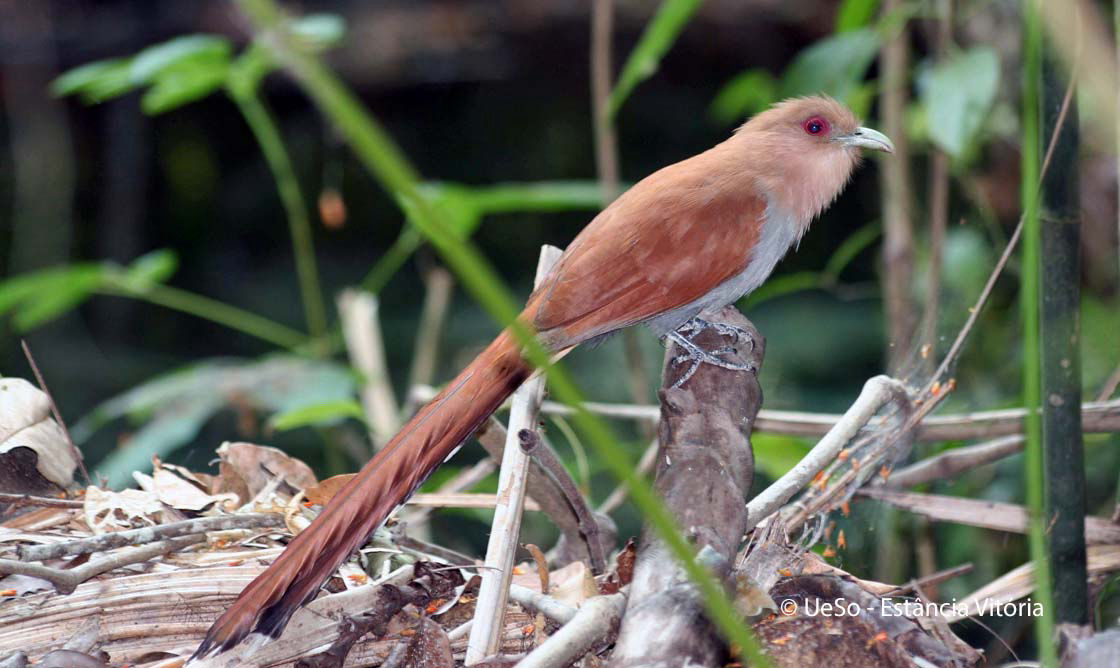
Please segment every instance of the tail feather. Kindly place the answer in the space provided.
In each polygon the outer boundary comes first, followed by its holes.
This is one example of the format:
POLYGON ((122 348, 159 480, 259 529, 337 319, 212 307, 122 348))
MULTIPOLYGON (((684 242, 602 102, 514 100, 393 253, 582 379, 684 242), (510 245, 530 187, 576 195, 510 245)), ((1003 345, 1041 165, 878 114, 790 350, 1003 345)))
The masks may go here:
POLYGON ((472 434, 531 373, 531 367, 524 360, 513 337, 505 331, 420 412, 330 501, 318 518, 292 541, 276 561, 247 586, 233 604, 213 625, 191 659, 201 658, 233 648, 252 632, 278 637, 294 611, 311 599, 339 565, 349 557, 422 482, 472 434))

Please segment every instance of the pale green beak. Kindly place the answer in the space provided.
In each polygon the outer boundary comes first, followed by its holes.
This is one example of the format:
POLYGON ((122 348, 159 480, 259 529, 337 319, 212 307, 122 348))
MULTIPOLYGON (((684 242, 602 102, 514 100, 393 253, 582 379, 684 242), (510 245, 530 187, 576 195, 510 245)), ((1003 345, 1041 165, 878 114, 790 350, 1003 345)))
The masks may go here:
POLYGON ((894 146, 890 139, 882 133, 870 128, 865 127, 861 127, 850 134, 837 138, 846 145, 889 153, 894 153, 894 146))

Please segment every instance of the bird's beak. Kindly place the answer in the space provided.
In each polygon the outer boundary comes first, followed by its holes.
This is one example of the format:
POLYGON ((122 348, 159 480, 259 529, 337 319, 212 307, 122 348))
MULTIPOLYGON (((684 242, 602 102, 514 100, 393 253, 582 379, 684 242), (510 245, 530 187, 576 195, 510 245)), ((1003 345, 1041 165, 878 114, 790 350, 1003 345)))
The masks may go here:
POLYGON ((860 127, 850 134, 839 137, 840 141, 849 146, 892 153, 894 152, 894 146, 890 139, 882 133, 870 128, 864 127, 860 127))

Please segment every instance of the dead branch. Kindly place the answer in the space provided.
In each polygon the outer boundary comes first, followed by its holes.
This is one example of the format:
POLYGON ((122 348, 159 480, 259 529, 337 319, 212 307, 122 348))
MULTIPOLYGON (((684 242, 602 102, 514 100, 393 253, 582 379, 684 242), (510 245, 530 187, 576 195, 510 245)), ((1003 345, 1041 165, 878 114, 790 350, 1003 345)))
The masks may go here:
POLYGON ((1024 438, 1021 434, 998 438, 982 443, 950 450, 917 462, 907 467, 892 473, 884 485, 890 488, 901 489, 937 480, 947 480, 978 467, 998 461, 1022 450, 1024 438))
POLYGON ((4 493, 0 492, 0 503, 5 504, 9 504, 13 507, 30 506, 62 508, 73 509, 80 509, 84 507, 84 503, 77 500, 36 496, 25 494, 20 494, 4 493))
POLYGON ((17 555, 21 561, 42 561, 76 555, 103 551, 133 545, 141 545, 180 536, 227 530, 284 526, 283 516, 275 513, 261 513, 257 514, 227 515, 213 517, 205 517, 167 524, 103 534, 73 541, 43 545, 18 546, 17 555))
MULTIPOLYGON (((929 494, 889 490, 878 487, 870 487, 857 491, 858 495, 878 500, 937 521, 944 521, 1002 531, 1025 534, 1028 526, 1028 513, 1022 505, 929 494)), ((1088 544, 1120 544, 1120 527, 1109 520, 1095 517, 1085 517, 1085 539, 1088 544)))
POLYGON ((509 598, 523 607, 542 614, 546 617, 560 624, 565 624, 571 621, 576 614, 577 610, 553 597, 513 583, 510 587, 509 598))
POLYGON ((205 541, 204 535, 193 535, 166 540, 133 550, 116 554, 67 570, 63 570, 20 561, 0 559, 0 574, 19 574, 42 578, 52 583, 60 594, 69 594, 80 584, 100 574, 128 565, 144 562, 154 558, 205 541))
MULTIPOLYGON (((925 417, 914 431, 915 441, 926 442, 985 439, 1022 433, 1026 411, 1023 407, 988 411, 925 417)), ((804 437, 822 437, 844 416, 837 414, 762 409, 755 422, 754 431, 804 437)), ((1088 402, 1082 403, 1082 426, 1085 433, 1109 433, 1120 432, 1120 399, 1110 401, 1088 402)), ((650 405, 592 402, 586 402, 583 406, 587 411, 605 417, 620 419, 655 421, 659 420, 659 407, 650 405)), ((563 416, 571 415, 575 412, 566 405, 545 400, 542 405, 542 413, 563 416)), ((430 400, 437 392, 434 387, 419 386, 412 389, 414 396, 421 400, 430 400)))
MULTIPOLYGON (((484 564, 489 567, 481 573, 481 582, 475 612, 475 623, 471 629, 465 663, 475 663, 499 650, 509 586, 518 545, 518 539, 530 468, 530 459, 521 446, 521 431, 535 431, 539 408, 544 392, 544 377, 538 374, 525 382, 513 395, 507 438, 502 455, 497 494, 499 501, 496 506, 484 564)), ((537 285, 545 278, 562 253, 557 247, 544 246, 541 250, 536 277, 537 285)))
MULTIPOLYGON (((693 545, 709 555, 717 578, 727 578, 748 519, 744 503, 754 474, 749 435, 762 398, 756 372, 735 371, 703 364, 678 388, 676 382, 690 372, 690 363, 674 364, 673 360, 683 352, 675 344, 668 347, 660 394, 662 408, 655 488, 693 545)), ((630 588, 630 601, 613 654, 612 663, 619 666, 723 666, 726 647, 703 613, 703 603, 694 585, 658 538, 647 528, 643 533, 630 588)), ((762 336, 733 306, 703 316, 715 324, 742 329, 757 345, 748 344, 743 336, 724 335, 708 327, 695 336, 694 343, 707 350, 717 350, 730 344, 738 349, 726 354, 728 361, 760 368, 764 354, 762 336)))
POLYGON ((371 293, 348 289, 339 294, 337 302, 343 333, 349 357, 353 365, 364 377, 360 393, 364 413, 369 423, 373 449, 377 450, 393 436, 400 426, 400 415, 389 378, 378 312, 378 298, 371 293))
POLYGON ((748 503, 748 531, 788 501, 820 472, 837 459, 840 452, 882 407, 892 402, 907 401, 906 388, 899 382, 886 376, 876 376, 866 382, 860 395, 841 419, 796 466, 748 503))
POLYGON ((518 668, 565 668, 572 665, 582 656, 606 638, 618 625, 627 605, 625 591, 609 595, 594 597, 585 601, 573 618, 517 664, 518 668))
POLYGON ((531 456, 538 465, 554 479, 564 494, 567 502, 578 519, 580 532, 589 553, 592 572, 597 575, 604 573, 606 569, 606 557, 600 537, 598 525, 584 497, 552 449, 539 447, 541 442, 539 434, 533 430, 522 429, 518 434, 520 446, 525 453, 531 456))

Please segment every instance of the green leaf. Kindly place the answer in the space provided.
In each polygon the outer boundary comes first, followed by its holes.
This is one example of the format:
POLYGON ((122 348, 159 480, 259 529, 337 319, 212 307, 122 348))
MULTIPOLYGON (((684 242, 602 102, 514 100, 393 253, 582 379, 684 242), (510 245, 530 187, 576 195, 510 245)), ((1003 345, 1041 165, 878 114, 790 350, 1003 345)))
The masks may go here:
POLYGON ((717 94, 710 107, 710 113, 715 120, 723 124, 732 124, 769 107, 776 100, 777 82, 771 73, 760 68, 754 68, 740 74, 728 81, 717 94))
POLYGON ((617 83, 612 91, 607 103, 607 116, 613 118, 626 99, 637 85, 651 76, 657 71, 660 61, 670 48, 700 5, 703 0, 665 0, 645 29, 637 45, 631 53, 622 69, 617 83))
POLYGON ((353 400, 339 400, 310 405, 273 415, 267 423, 276 431, 284 431, 306 426, 313 426, 323 424, 335 424, 347 418, 353 418, 364 421, 364 413, 360 404, 353 400))
POLYGON ((306 48, 316 51, 326 50, 340 43, 346 34, 346 26, 345 21, 339 14, 309 14, 292 22, 289 27, 292 35, 306 48))
POLYGON ((66 274, 65 279, 53 282, 47 290, 38 291, 34 296, 23 301, 13 318, 14 326, 20 331, 28 331, 53 319, 76 307, 90 297, 102 280, 103 270, 102 266, 86 266, 72 269, 66 274))
POLYGON ((135 84, 146 84, 154 82, 156 77, 170 68, 208 66, 218 63, 228 63, 232 49, 229 40, 222 36, 201 34, 175 38, 166 42, 148 47, 141 51, 133 58, 129 75, 135 84))
POLYGON ((844 102, 855 92, 877 54, 880 46, 880 36, 875 30, 865 28, 831 36, 818 41, 801 52, 784 72, 779 88, 780 92, 779 99, 805 95, 826 94, 844 102))
POLYGON ((72 434, 76 442, 84 442, 98 429, 113 420, 128 416, 143 425, 131 439, 98 467, 109 479, 112 486, 129 482, 132 470, 145 470, 152 454, 165 456, 194 439, 202 427, 215 413, 230 405, 246 406, 267 413, 292 413, 312 406, 353 400, 356 390, 355 376, 346 367, 332 362, 310 360, 288 355, 277 355, 255 360, 222 359, 208 360, 159 376, 105 402, 73 426, 72 434))
POLYGON ((100 282, 104 273, 104 268, 101 264, 84 263, 52 268, 18 276, 0 282, 0 315, 15 310, 15 325, 22 330, 29 329, 54 317, 83 301, 100 282))
POLYGON ((219 89, 226 83, 229 67, 227 63, 214 61, 187 66, 182 65, 166 70, 157 76, 153 85, 142 97, 141 107, 144 112, 150 115, 158 115, 205 97, 219 89))
POLYGON ((126 271, 124 277, 126 284, 140 292, 151 283, 163 283, 174 274, 178 267, 178 258, 174 251, 167 249, 159 249, 143 255, 133 261, 126 271))
POLYGON ((955 158, 961 157, 980 131, 994 102, 999 82, 999 58, 995 50, 989 47, 975 47, 966 51, 957 53, 932 68, 921 87, 922 99, 926 110, 929 134, 934 143, 955 158))
POLYGON ((130 77, 132 58, 121 58, 91 62, 68 71, 57 78, 51 84, 51 93, 59 97, 73 95, 77 95, 87 104, 98 103, 124 94, 136 87, 130 77))
POLYGON ((868 26, 871 22, 879 6, 879 0, 844 0, 838 10, 836 15, 835 32, 839 33, 851 31, 868 26))

